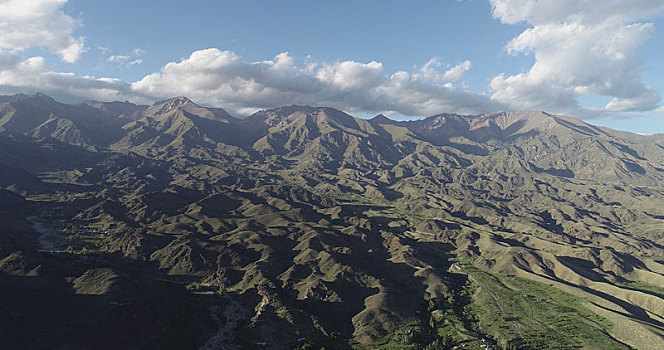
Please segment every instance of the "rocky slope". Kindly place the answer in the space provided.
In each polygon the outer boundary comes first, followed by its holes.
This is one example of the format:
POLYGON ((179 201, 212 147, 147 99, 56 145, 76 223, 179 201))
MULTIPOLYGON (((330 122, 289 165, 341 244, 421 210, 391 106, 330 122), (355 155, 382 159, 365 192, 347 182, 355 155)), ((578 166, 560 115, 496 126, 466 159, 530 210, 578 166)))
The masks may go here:
POLYGON ((540 332, 530 337, 531 320, 504 318, 507 325, 517 330, 512 337, 483 325, 484 313, 472 308, 490 294, 502 311, 505 303, 473 269, 498 276, 518 276, 578 299, 585 320, 604 333, 583 333, 569 346, 646 348, 664 342, 664 186, 664 137, 635 135, 592 126, 576 119, 539 112, 508 112, 468 116, 443 114, 416 121, 399 122, 380 116, 365 121, 326 107, 291 106, 261 111, 243 120, 179 97, 147 106, 93 101, 78 105, 63 105, 43 95, 0 98, 0 220, 0 289, 4 302, 0 347, 40 348, 45 344, 61 343, 63 348, 82 347, 194 348, 208 344, 291 349, 309 343, 327 348, 368 347, 393 338, 403 346, 444 348, 485 338, 526 349, 549 340, 540 332), (58 249, 44 249, 38 228, 54 231, 66 243, 58 249), (180 343, 173 343, 173 330, 178 329, 180 343), (602 318, 602 322, 588 321, 589 314, 602 318), (589 345, 600 337, 602 346, 589 345))

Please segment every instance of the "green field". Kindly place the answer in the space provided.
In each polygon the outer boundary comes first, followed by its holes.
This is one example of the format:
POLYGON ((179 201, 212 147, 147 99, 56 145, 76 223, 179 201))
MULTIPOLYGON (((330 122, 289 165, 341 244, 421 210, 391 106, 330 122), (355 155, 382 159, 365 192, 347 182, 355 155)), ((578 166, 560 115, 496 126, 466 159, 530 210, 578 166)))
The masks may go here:
POLYGON ((462 267, 482 286, 474 298, 474 302, 471 307, 479 320, 479 327, 498 341, 499 348, 532 349, 621 349, 627 348, 607 334, 612 325, 606 320, 596 315, 583 306, 582 299, 547 285, 518 277, 494 275, 469 266, 462 267), (491 294, 496 298, 497 302, 492 298, 491 294))

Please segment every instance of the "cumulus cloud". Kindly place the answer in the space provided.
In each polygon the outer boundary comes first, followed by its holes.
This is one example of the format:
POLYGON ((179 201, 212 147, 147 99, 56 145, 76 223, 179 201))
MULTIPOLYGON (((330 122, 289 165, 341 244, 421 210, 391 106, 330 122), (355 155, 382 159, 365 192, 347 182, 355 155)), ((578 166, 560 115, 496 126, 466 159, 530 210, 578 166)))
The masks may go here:
POLYGON ((60 9, 68 0, 0 0, 0 48, 16 52, 32 47, 46 47, 52 52, 60 55, 63 61, 72 63, 77 61, 81 54, 86 51, 83 37, 74 37, 72 33, 77 25, 77 21, 71 17, 64 14, 60 9))
POLYGON ((471 68, 471 62, 467 60, 455 66, 444 72, 442 76, 442 80, 458 81, 462 78, 463 74, 471 68))
POLYGON ((132 90, 130 85, 118 79, 108 78, 99 78, 88 76, 78 76, 72 73, 64 73, 54 72, 46 63, 45 59, 41 57, 33 57, 25 59, 15 54, 7 52, 0 52, 0 94, 11 94, 19 91, 27 93, 43 92, 66 101, 72 101, 86 99, 111 100, 132 100, 136 102, 146 102, 150 100, 132 90))
POLYGON ((654 25, 643 21, 664 14, 664 3, 660 0, 637 0, 631 1, 607 0, 490 0, 493 7, 493 16, 505 23, 511 24, 525 22, 531 26, 509 42, 505 49, 512 54, 534 54, 535 64, 526 72, 510 76, 500 74, 491 80, 490 87, 493 91, 492 100, 504 103, 515 109, 545 109, 558 113, 568 113, 589 117, 605 112, 635 112, 650 111, 658 108, 661 98, 657 91, 642 82, 642 62, 635 50, 654 34, 654 25), (579 107, 578 97, 583 95, 598 95, 612 97, 611 101, 598 111, 579 107))
POLYGON ((276 56, 274 61, 269 61, 274 69, 280 69, 284 68, 291 67, 295 64, 295 59, 286 52, 282 52, 276 56))
POLYGON ((382 63, 373 61, 366 64, 353 61, 338 62, 332 65, 326 65, 317 71, 316 77, 322 82, 325 82, 342 90, 354 88, 367 88, 376 85, 383 77, 383 68, 382 63))
POLYGON ((442 66, 442 64, 438 58, 432 58, 421 67, 413 76, 415 79, 422 79, 434 82, 455 81, 460 80, 463 76, 471 67, 471 62, 467 60, 457 65, 450 68, 441 74, 439 71, 442 66))
MULTIPOLYGON (((422 67, 410 73, 401 71, 388 76, 380 62, 373 61, 366 63, 351 61, 341 61, 332 63, 318 62, 307 56, 301 64, 287 53, 280 53, 272 59, 256 62, 244 60, 234 52, 212 48, 193 52, 189 57, 165 65, 157 72, 148 75, 133 83, 127 83, 118 79, 78 76, 72 73, 53 72, 42 57, 23 58, 14 53, 0 51, 0 94, 23 92, 43 92, 66 101, 89 99, 105 100, 127 100, 138 103, 147 103, 183 94, 204 105, 223 107, 238 115, 248 115, 259 109, 292 104, 330 106, 352 113, 393 113, 408 116, 423 116, 446 112, 470 114, 502 109, 503 105, 490 100, 487 96, 470 92, 451 83, 450 72, 468 65, 464 63, 441 73, 434 66, 422 67), (424 79, 422 71, 427 71, 436 79, 424 79)), ((133 52, 127 55, 114 55, 107 58, 107 62, 129 65, 139 52, 133 52)))
POLYGON ((141 95, 152 96, 156 99, 169 96, 186 95, 203 104, 220 106, 239 112, 290 104, 302 104, 331 106, 351 112, 373 112, 396 113, 409 116, 429 115, 443 112, 478 113, 499 109, 505 106, 491 100, 486 96, 459 88, 450 83, 438 84, 442 80, 454 80, 460 78, 463 72, 471 67, 469 61, 440 74, 433 63, 421 68, 414 73, 400 72, 387 76, 380 62, 373 61, 366 63, 351 61, 343 61, 331 63, 316 63, 310 58, 305 59, 304 65, 297 65, 295 59, 286 53, 282 53, 270 60, 258 62, 250 62, 243 60, 232 51, 213 49, 198 50, 179 62, 168 63, 158 72, 149 75, 131 85, 132 89, 141 95), (427 72, 436 79, 425 79, 423 72, 427 72))

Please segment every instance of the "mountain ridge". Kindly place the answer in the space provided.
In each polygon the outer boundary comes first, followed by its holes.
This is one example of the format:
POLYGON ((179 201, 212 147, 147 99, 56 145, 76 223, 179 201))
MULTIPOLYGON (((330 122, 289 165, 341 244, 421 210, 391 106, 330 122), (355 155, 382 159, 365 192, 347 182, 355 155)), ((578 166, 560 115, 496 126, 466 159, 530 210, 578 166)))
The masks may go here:
POLYGON ((345 349, 453 347, 485 341, 521 348, 539 345, 599 349, 650 348, 664 340, 664 263, 664 234, 661 229, 664 218, 664 145, 659 138, 617 132, 540 111, 491 113, 472 116, 439 114, 421 120, 395 121, 380 116, 365 120, 328 107, 288 106, 260 111, 242 120, 178 96, 147 107, 121 103, 60 104, 43 96, 21 97, 0 104, 0 286, 1 325, 9 325, 10 338, 0 336, 0 347, 40 348, 47 344, 75 344, 90 348, 177 345, 181 348, 199 348, 225 330, 225 344, 280 349, 309 345, 345 349))
MULTIPOLYGON (((118 109, 146 109, 153 108, 149 115, 156 114, 163 114, 167 111, 185 106, 193 106, 199 108, 211 110, 224 110, 217 107, 203 107, 197 104, 193 101, 185 96, 178 96, 155 102, 151 105, 139 105, 126 101, 117 101, 105 102, 93 100, 88 100, 78 105, 84 105, 93 106, 99 110, 110 109, 109 106, 114 106, 118 109)), ((462 115, 446 113, 437 114, 416 120, 407 120, 404 122, 418 122, 436 117, 443 116, 476 117, 474 118, 487 117, 494 117, 498 115, 535 115, 539 114, 551 117, 562 118, 587 124, 599 129, 607 129, 613 132, 625 133, 639 137, 664 136, 664 133, 660 133, 644 135, 616 129, 588 124, 579 119, 567 116, 557 115, 551 114, 544 111, 528 110, 522 111, 507 111, 487 112, 475 115, 462 115)), ((279 111, 284 111, 289 114, 287 110, 296 111, 309 111, 322 108, 336 110, 331 107, 314 107, 307 105, 290 105, 259 110, 251 115, 241 118, 229 115, 229 116, 239 120, 245 119, 255 114, 259 115, 279 111)), ((46 94, 40 93, 29 95, 19 93, 14 95, 0 95, 0 103, 15 102, 33 99, 53 103, 61 104, 46 94)), ((374 119, 383 121, 386 119, 392 122, 398 123, 403 122, 392 119, 382 114, 379 114, 367 120, 374 119)))

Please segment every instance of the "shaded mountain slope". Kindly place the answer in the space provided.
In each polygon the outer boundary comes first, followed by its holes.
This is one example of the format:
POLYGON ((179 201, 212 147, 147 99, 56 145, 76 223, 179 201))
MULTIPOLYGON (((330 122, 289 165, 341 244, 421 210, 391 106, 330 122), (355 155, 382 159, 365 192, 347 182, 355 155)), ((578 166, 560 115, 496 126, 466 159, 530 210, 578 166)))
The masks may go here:
POLYGON ((12 344, 32 348, 51 342, 107 347, 158 347, 174 340, 168 334, 179 327, 184 331, 182 347, 192 349, 220 339, 236 346, 282 349, 310 345, 332 348, 445 348, 487 340, 519 348, 547 347, 555 344, 580 348, 652 348, 664 340, 664 230, 664 146, 661 135, 642 136, 596 127, 572 118, 539 112, 506 112, 469 116, 443 114, 404 123, 378 116, 367 121, 327 107, 291 106, 261 111, 245 119, 235 119, 222 110, 202 107, 181 96, 148 106, 91 101, 72 107, 39 95, 0 98, 0 177, 1 219, 15 229, 0 231, 0 266, 8 278, 0 279, 3 300, 23 296, 6 317, 12 344), (516 301, 533 297, 527 304, 557 305, 549 314, 525 313, 516 301), (562 337, 551 319, 574 328, 562 337), (38 339, 30 339, 21 329, 46 330, 38 339), (95 340, 74 331, 85 323, 95 340), (61 312, 72 304, 80 305, 69 319, 61 312), (86 313, 87 308, 98 310, 108 321, 86 313), (108 336, 98 335, 103 328, 118 329, 108 336), (123 337, 129 326, 137 329, 132 337, 123 337), (56 293, 36 303, 45 290, 56 293))

